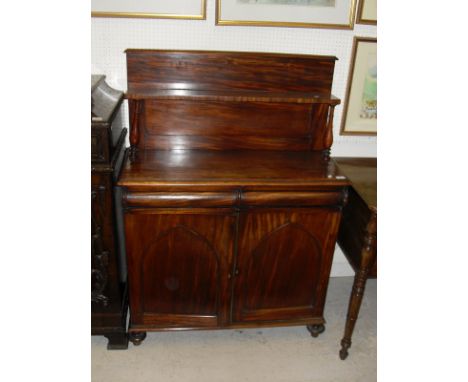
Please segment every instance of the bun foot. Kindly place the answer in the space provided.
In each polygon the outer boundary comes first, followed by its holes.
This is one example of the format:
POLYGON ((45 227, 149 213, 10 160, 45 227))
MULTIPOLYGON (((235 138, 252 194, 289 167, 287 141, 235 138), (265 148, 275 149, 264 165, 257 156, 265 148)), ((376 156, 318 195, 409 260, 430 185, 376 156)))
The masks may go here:
POLYGON ((132 342, 134 346, 139 346, 146 337, 147 335, 147 333, 143 331, 139 332, 129 332, 128 336, 130 341, 132 342))
POLYGON ((313 338, 314 337, 319 337, 317 336, 325 331, 325 326, 322 324, 316 324, 312 325, 307 325, 307 328, 313 338))

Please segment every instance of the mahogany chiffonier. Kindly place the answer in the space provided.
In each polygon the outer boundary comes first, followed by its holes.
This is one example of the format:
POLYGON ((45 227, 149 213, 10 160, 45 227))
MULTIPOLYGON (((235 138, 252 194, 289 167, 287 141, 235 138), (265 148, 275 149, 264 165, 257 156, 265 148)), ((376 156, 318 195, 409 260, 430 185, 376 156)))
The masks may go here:
POLYGON ((330 94, 336 57, 261 53, 188 51, 127 50, 127 73, 130 120, 130 145, 118 183, 122 189, 129 282, 130 319, 129 338, 136 346, 144 339, 147 331, 253 327, 262 326, 305 325, 314 337, 323 332, 325 320, 323 314, 330 270, 343 206, 346 199, 348 182, 329 155, 332 138, 333 109, 340 101, 330 94))
POLYGON ((126 274, 124 262, 125 258, 119 251, 118 216, 116 209, 120 203, 115 203, 114 186, 119 172, 122 166, 127 130, 123 126, 120 110, 124 94, 109 87, 105 81, 105 76, 92 75, 91 95, 92 103, 91 128, 91 233, 91 327, 93 335, 105 335, 108 339, 108 349, 126 349, 128 345, 126 326, 128 306, 126 291, 126 274), (123 257, 122 261, 118 260, 123 257))
POLYGON ((377 277, 377 158, 346 158, 335 158, 338 165, 352 183, 349 192, 348 202, 344 209, 338 237, 338 243, 343 251, 356 274, 350 298, 344 334, 341 344, 340 357, 343 361, 348 355, 348 350, 351 346, 351 338, 359 313, 367 279, 377 277))

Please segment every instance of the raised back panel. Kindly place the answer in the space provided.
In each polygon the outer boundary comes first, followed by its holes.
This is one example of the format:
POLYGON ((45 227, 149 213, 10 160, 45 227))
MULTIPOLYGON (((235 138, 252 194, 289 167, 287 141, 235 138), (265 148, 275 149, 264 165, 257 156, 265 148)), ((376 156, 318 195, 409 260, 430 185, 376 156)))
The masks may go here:
POLYGON ((130 142, 133 149, 154 149, 161 150, 184 149, 235 150, 289 150, 293 151, 312 150, 328 150, 332 143, 332 132, 333 108, 340 101, 330 95, 336 57, 264 53, 190 51, 127 50, 127 58, 129 107, 131 118, 130 142))
POLYGON ((127 77, 129 93, 160 89, 182 89, 189 90, 222 91, 241 90, 283 92, 288 91, 314 93, 324 95, 330 95, 336 57, 262 53, 233 52, 187 51, 135 50, 127 50, 127 77))
MULTIPOLYGON (((298 151, 314 149, 314 142, 322 142, 321 137, 316 138, 320 131, 319 127, 327 123, 328 105, 318 104, 301 104, 246 102, 196 101, 188 100, 146 100, 142 113, 141 139, 139 147, 145 149, 169 150, 174 149, 200 149, 223 150, 251 149, 274 150, 287 150, 298 151)), ((317 149, 325 149, 324 145, 317 149)))

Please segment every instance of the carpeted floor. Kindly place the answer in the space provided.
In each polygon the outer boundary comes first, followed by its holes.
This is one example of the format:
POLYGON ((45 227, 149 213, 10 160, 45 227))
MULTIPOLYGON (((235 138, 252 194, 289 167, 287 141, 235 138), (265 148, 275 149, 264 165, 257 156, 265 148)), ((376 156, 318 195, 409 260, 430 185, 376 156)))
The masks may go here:
POLYGON ((173 332, 148 333, 147 337, 138 348, 129 343, 129 350, 111 351, 106 350, 107 340, 101 336, 92 337, 92 382, 160 382, 196 382, 266 381, 271 382, 361 382, 376 381, 377 361, 377 280, 369 280, 352 340, 349 357, 344 361, 338 359, 339 345, 343 332, 349 296, 353 281, 352 277, 331 278, 325 310, 326 331, 317 338, 312 338, 305 327, 293 327, 260 329, 173 332))

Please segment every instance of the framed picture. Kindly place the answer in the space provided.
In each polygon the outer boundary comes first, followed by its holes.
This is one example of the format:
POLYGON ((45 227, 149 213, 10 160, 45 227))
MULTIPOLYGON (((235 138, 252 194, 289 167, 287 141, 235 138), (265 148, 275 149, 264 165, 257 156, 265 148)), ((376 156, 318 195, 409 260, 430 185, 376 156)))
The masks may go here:
POLYGON ((206 19, 206 0, 115 0, 91 0, 91 13, 92 17, 114 17, 137 18, 158 18, 181 19, 191 19, 202 20, 206 19))
POLYGON ((354 24, 355 8, 355 4, 356 0, 217 0, 216 9, 216 25, 223 25, 277 26, 292 27, 304 27, 319 28, 342 29, 352 29, 354 24))
POLYGON ((359 24, 377 25, 377 0, 359 0, 359 4, 357 12, 357 16, 356 23, 359 24))
POLYGON ((345 99, 340 135, 377 135, 377 38, 372 38, 354 37, 351 62, 345 99))

